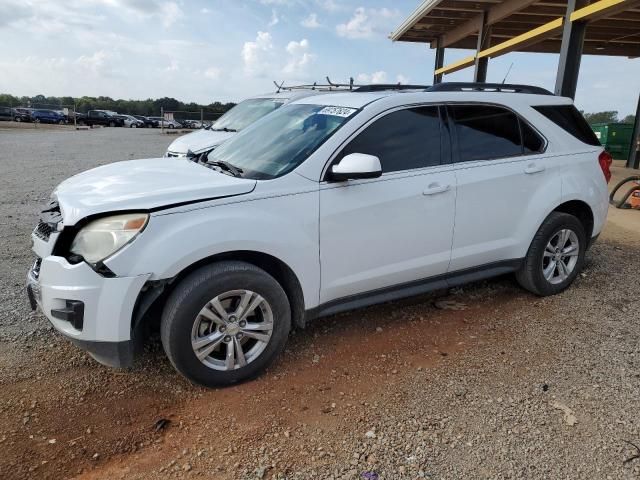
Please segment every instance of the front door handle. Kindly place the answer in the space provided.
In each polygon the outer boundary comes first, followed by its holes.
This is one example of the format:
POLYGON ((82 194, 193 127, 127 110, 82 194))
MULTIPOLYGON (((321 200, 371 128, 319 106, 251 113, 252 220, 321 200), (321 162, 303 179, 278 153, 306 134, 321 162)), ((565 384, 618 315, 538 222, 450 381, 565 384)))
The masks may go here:
POLYGON ((432 195, 446 192, 451 188, 450 185, 442 185, 436 182, 428 185, 427 190, 426 188, 423 192, 424 195, 432 195))
POLYGON ((545 170, 545 166, 539 166, 537 165, 532 163, 527 166, 524 170, 525 174, 533 174, 542 172, 545 170))

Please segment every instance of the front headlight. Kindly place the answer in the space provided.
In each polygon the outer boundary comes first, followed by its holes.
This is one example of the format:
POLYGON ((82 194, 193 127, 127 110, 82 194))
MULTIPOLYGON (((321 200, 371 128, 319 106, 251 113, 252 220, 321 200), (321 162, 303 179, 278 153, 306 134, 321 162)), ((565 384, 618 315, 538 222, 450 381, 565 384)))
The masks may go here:
POLYGON ((85 261, 94 264, 108 257, 133 240, 137 234, 143 230, 147 223, 149 215, 144 213, 135 213, 110 216, 92 221, 79 231, 72 243, 70 251, 83 257, 85 261))

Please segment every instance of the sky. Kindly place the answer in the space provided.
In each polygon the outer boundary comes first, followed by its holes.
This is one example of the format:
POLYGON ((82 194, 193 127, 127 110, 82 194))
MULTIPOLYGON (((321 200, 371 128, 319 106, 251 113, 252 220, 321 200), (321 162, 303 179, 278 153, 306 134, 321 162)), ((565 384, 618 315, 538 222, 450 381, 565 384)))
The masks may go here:
MULTIPOLYGON (((0 77, 0 92, 16 95, 79 96, 106 96, 130 99, 173 97, 186 102, 239 101, 252 95, 273 91, 273 80, 287 84, 322 82, 327 75, 334 81, 346 82, 352 76, 359 83, 382 82, 431 84, 435 52, 426 45, 390 41, 387 36, 420 4, 419 0, 26 0, 0 0, 0 77)), ((622 116, 635 112, 640 88, 640 59, 593 56, 583 56, 576 105, 586 111, 618 110, 622 116)), ((513 62, 507 82, 533 84, 553 90, 558 56, 548 54, 512 53, 489 61, 488 80, 501 82, 513 62)), ((445 76, 445 81, 472 81, 473 68, 445 76)), ((451 49, 446 51, 445 64, 470 55, 468 51, 451 49)))

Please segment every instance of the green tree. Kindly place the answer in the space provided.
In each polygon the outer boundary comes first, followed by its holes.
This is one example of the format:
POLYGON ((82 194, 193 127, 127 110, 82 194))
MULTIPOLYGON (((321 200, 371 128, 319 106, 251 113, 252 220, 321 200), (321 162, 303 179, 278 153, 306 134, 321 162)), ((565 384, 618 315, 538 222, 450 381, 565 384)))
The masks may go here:
POLYGON ((589 124, 600 123, 614 123, 618 122, 618 111, 602 111, 604 112, 589 113, 585 113, 584 116, 589 124))
POLYGON ((635 120, 635 115, 631 114, 623 118, 622 123, 634 124, 635 120))

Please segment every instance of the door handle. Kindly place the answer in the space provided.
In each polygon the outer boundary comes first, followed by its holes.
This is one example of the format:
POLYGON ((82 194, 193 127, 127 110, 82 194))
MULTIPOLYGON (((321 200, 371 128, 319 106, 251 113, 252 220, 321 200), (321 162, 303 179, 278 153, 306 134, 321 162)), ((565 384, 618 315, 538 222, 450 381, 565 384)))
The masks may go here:
POLYGON ((546 169, 545 168, 544 166, 539 166, 535 164, 532 163, 527 166, 524 171, 525 174, 533 174, 542 172, 546 169))
POLYGON ((429 185, 423 192, 424 195, 432 195, 446 192, 451 188, 450 185, 440 185, 440 184, 436 182, 429 185))

